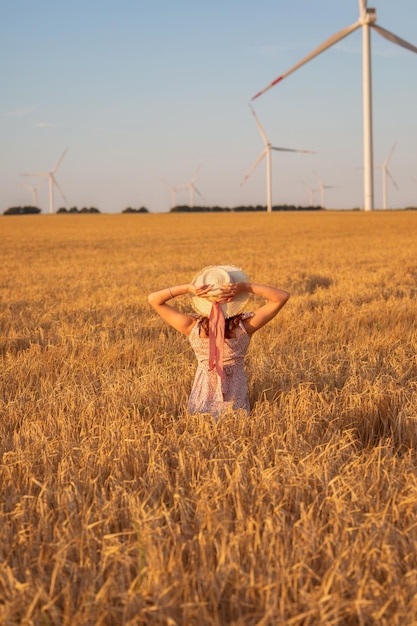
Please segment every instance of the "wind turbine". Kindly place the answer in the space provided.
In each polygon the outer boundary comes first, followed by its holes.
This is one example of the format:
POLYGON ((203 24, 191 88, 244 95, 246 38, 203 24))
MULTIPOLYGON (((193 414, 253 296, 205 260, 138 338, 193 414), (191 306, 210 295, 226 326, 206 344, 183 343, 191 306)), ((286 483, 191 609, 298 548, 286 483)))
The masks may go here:
POLYGON ((329 185, 325 185, 316 172, 314 172, 314 173, 319 184, 320 199, 321 207, 323 210, 325 208, 324 195, 324 190, 327 189, 332 189, 337 187, 335 186, 329 185))
POLYGON ((383 209, 386 210, 387 208, 387 178, 389 177, 398 191, 399 188, 396 182, 392 176, 388 169, 388 163, 390 160, 396 146, 396 141, 392 147, 386 159, 381 165, 377 165, 376 167, 382 169, 382 178, 383 188, 382 192, 383 198, 383 209))
POLYGON ((25 185, 26 188, 32 191, 33 205, 34 207, 38 207, 38 190, 40 186, 37 186, 25 185))
POLYGON ((189 204, 190 208, 194 208, 194 193, 197 193, 204 201, 204 198, 201 193, 197 188, 195 184, 200 167, 201 166, 198 166, 191 181, 188 183, 183 184, 176 187, 176 191, 178 191, 184 189, 189 189, 190 199, 189 204))
POLYGON ((254 109, 251 105, 249 105, 259 131, 265 146, 265 147, 254 163, 249 171, 245 176, 241 184, 242 187, 260 162, 266 156, 266 182, 267 204, 267 211, 272 213, 272 185, 271 162, 271 150, 290 152, 307 153, 315 153, 308 150, 284 148, 282 147, 275 147, 271 145, 254 109))
POLYGON ((164 183, 168 186, 171 192, 171 208, 174 208, 176 205, 176 193, 177 189, 175 186, 171 185, 164 179, 163 178, 164 183))
POLYGON ((49 213, 52 214, 54 213, 54 186, 56 186, 60 193, 66 204, 68 204, 68 201, 63 193, 61 188, 56 180, 55 175, 67 151, 67 148, 63 153, 53 169, 49 172, 25 173, 21 176, 27 176, 44 177, 48 178, 49 184, 49 213))
POLYGON ((364 162, 364 211, 370 211, 374 210, 373 169, 373 144, 372 121, 372 87, 371 62, 370 29, 373 28, 377 33, 391 42, 417 53, 417 47, 376 24, 376 8, 367 8, 367 0, 359 0, 360 17, 358 21, 333 35, 286 72, 277 78, 252 98, 254 100, 282 80, 312 59, 356 30, 362 27, 363 55, 363 140, 364 162))
POLYGON ((310 207, 314 206, 313 205, 313 193, 318 190, 312 188, 309 186, 303 181, 301 181, 308 191, 308 202, 310 207))

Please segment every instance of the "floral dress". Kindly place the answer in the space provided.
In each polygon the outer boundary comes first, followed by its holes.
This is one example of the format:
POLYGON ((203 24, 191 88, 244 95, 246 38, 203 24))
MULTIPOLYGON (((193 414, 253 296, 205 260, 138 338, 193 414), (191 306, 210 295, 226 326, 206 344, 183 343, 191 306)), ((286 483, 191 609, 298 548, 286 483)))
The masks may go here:
POLYGON ((255 313, 243 313, 239 324, 234 330, 234 337, 225 339, 224 344, 224 378, 220 379, 216 371, 209 371, 209 339, 205 337, 200 337, 201 319, 199 319, 190 332, 189 341, 195 353, 198 363, 193 385, 188 404, 188 410, 192 413, 209 413, 215 418, 229 409, 237 410, 242 409, 249 413, 250 408, 247 381, 244 366, 244 359, 250 343, 250 338, 241 320, 251 318, 255 313))

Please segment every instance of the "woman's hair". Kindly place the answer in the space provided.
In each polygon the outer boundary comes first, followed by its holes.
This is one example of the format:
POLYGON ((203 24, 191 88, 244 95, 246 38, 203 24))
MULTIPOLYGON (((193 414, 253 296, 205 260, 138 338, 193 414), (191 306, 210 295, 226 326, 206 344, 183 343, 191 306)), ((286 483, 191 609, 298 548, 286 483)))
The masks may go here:
MULTIPOLYGON (((234 336, 234 329, 238 326, 240 322, 242 317, 242 313, 225 319, 225 338, 230 338, 234 336)), ((201 324, 204 331, 207 336, 209 335, 209 317, 201 317, 201 324)))

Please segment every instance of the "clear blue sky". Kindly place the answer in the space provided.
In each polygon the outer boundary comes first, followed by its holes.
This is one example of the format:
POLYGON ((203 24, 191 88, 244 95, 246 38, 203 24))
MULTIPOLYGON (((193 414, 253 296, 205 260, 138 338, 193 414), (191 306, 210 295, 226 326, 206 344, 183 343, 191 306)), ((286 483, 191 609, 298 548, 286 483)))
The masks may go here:
MULTIPOLYGON (((248 107, 251 97, 335 32, 357 21, 360 13, 356 0, 76 0, 15 0, 4 5, 0 22, 1 76, 0 213, 10 206, 32 203, 32 194, 24 185, 37 185, 41 179, 19 177, 19 173, 51 171, 64 150, 69 147, 56 175, 70 206, 95 206, 103 212, 119 212, 128 206, 144 206, 154 213, 170 210, 170 186, 188 183, 200 165, 196 184, 205 201, 196 196, 196 203, 229 206, 266 203, 265 162, 261 163, 243 187, 239 184, 264 146, 248 107)), ((361 29, 314 59, 254 102, 255 110, 273 146, 317 150, 316 156, 273 152, 273 203, 308 204, 308 187, 316 188, 315 171, 327 186, 325 204, 329 209, 363 206, 361 29)), ((374 136, 374 164, 381 164, 397 141, 389 168, 400 189, 388 186, 388 207, 417 206, 417 55, 394 45, 372 32, 374 136)), ((417 0, 369 0, 369 6, 376 6, 379 24, 417 46, 417 0)), ((375 171, 375 205, 381 206, 381 169, 375 171)), ((45 213, 49 210, 46 183, 39 189, 39 204, 45 213)), ((188 189, 176 194, 177 203, 189 203, 188 189)), ((64 205, 59 193, 55 193, 56 207, 64 205)))

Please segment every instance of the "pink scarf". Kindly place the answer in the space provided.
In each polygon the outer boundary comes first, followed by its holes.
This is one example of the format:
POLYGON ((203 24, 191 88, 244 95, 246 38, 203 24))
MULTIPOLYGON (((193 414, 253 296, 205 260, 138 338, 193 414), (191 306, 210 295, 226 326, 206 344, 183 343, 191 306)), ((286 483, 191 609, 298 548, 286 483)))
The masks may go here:
POLYGON ((215 369, 220 379, 224 378, 223 361, 225 326, 225 318, 219 302, 214 302, 211 309, 209 320, 209 367, 210 371, 215 369))

